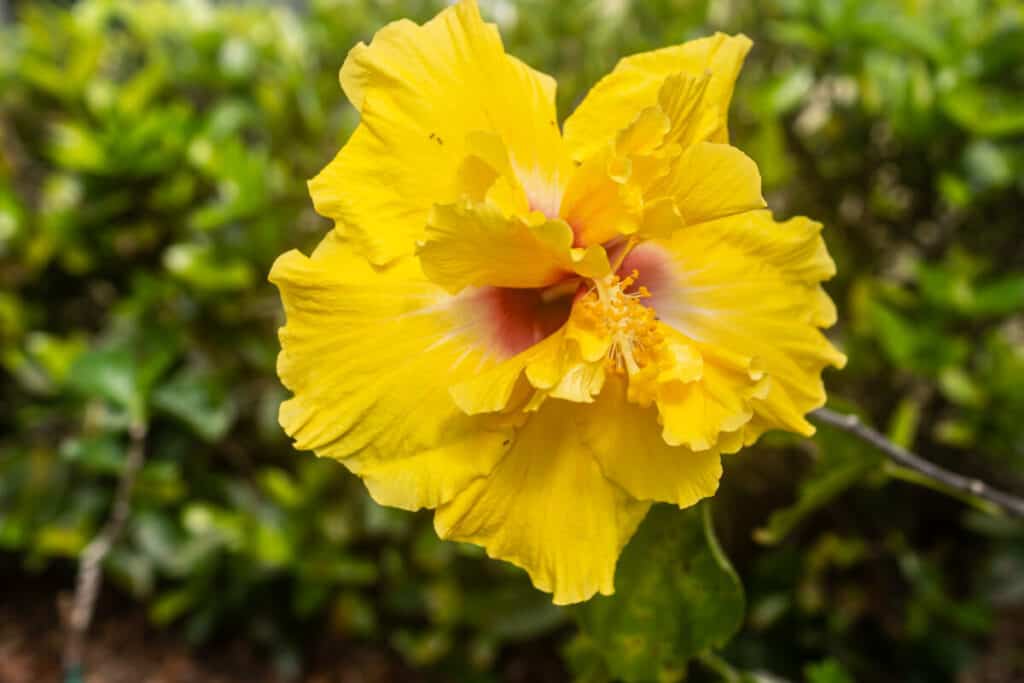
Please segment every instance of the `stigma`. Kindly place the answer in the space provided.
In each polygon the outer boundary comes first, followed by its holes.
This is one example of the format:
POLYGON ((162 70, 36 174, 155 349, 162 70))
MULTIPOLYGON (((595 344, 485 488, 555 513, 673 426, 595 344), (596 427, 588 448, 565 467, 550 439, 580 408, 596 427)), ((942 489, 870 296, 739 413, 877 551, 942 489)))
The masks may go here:
POLYGON ((609 341, 606 363, 609 370, 620 373, 634 374, 654 361, 656 353, 664 342, 655 311, 642 301, 652 295, 644 285, 632 290, 640 274, 634 269, 629 276, 622 278, 614 274, 593 280, 593 288, 576 303, 580 323, 609 341))

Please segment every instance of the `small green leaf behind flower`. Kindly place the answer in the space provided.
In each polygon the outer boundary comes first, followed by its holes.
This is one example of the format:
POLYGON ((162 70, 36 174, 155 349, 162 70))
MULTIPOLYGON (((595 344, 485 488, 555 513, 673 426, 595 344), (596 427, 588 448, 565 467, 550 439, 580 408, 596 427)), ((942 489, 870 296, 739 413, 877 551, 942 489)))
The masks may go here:
POLYGON ((712 524, 710 503, 705 502, 684 512, 666 505, 655 506, 626 548, 618 564, 615 596, 598 596, 576 609, 582 633, 570 646, 569 657, 580 676, 594 678, 600 674, 594 670, 599 661, 611 678, 633 681, 680 680, 685 674, 688 662, 703 651, 721 646, 738 630, 744 618, 745 600, 740 581, 717 542, 712 524))

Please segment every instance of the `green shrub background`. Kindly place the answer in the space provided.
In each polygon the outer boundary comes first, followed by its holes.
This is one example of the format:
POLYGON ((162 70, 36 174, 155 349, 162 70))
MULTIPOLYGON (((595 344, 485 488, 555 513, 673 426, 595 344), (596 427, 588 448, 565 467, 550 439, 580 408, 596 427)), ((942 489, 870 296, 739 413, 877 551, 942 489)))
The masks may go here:
MULTIPOLYGON (((133 421, 148 423, 147 457, 128 532, 107 563, 107 580, 143 604, 151 621, 198 643, 233 634, 265 645, 279 668, 294 668, 312 639, 332 636, 381 643, 412 666, 452 679, 486 681, 507 644, 562 650, 568 669, 599 681, 606 671, 574 627, 572 611, 555 608, 513 567, 485 559, 477 549, 437 541, 428 516, 378 508, 343 467, 292 450, 275 419, 284 392, 274 373, 281 305, 266 275, 275 256, 290 248, 310 249, 330 226, 312 211, 304 182, 330 159, 358 121, 336 82, 346 51, 391 19, 432 16, 440 2, 319 0, 286 4, 84 0, 71 4, 15 3, 0 33, 0 549, 11 578, 56 566, 67 570, 106 517, 133 421)), ((619 57, 719 30, 745 32, 756 41, 732 105, 733 138, 760 164, 768 200, 778 218, 802 213, 822 221, 840 273, 830 285, 841 319, 831 334, 850 356, 848 369, 826 375, 834 407, 860 412, 898 441, 951 468, 1024 493, 1024 5, 1017 1, 767 0, 761 2, 480 0, 485 15, 499 22, 509 51, 557 77, 562 117, 619 57)), ((736 667, 821 683, 949 680, 990 660, 1007 625, 1024 616, 1024 529, 977 504, 930 490, 855 440, 823 428, 811 443, 775 434, 730 460, 714 517, 746 589, 747 619, 722 655, 736 667)), ((1024 644, 1000 661, 1024 678, 1024 644)))

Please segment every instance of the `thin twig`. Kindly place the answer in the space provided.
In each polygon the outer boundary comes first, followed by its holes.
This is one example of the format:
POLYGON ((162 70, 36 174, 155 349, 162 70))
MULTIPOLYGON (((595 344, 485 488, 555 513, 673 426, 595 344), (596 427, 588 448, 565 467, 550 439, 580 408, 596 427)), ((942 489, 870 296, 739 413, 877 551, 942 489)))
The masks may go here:
POLYGON ((68 620, 68 630, 64 651, 64 667, 67 677, 80 676, 86 635, 92 620, 96 601, 101 586, 103 562, 122 534, 130 513, 132 494, 136 480, 144 462, 146 429, 145 424, 137 423, 130 430, 131 441, 124 468, 121 474, 111 514, 100 533, 85 547, 80 559, 75 592, 68 620))
POLYGON ((1012 495, 996 489, 981 480, 964 476, 948 471, 894 443, 879 432, 863 423, 857 415, 840 413, 822 407, 810 414, 811 418, 850 433, 875 447, 899 465, 908 468, 934 480, 951 489, 986 501, 996 506, 1004 512, 1015 517, 1024 518, 1024 499, 1012 495))

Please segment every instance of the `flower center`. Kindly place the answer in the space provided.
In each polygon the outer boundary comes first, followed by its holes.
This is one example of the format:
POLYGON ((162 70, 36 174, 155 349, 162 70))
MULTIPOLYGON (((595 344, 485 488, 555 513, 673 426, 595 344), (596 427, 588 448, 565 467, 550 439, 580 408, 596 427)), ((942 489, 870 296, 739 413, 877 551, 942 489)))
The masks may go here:
POLYGON ((607 361, 609 369, 620 373, 624 371, 632 375, 653 361, 656 351, 664 341, 655 311, 641 301, 652 296, 645 286, 641 286, 634 291, 630 291, 639 276, 638 271, 634 270, 629 276, 622 278, 613 274, 593 281, 595 287, 577 302, 580 323, 598 334, 610 339, 607 361))
POLYGON ((465 302, 469 305, 464 314, 471 320, 480 320, 489 345, 504 357, 512 357, 539 342, 557 330, 568 320, 573 300, 568 296, 544 297, 544 290, 491 287, 483 287, 466 293, 465 302))

